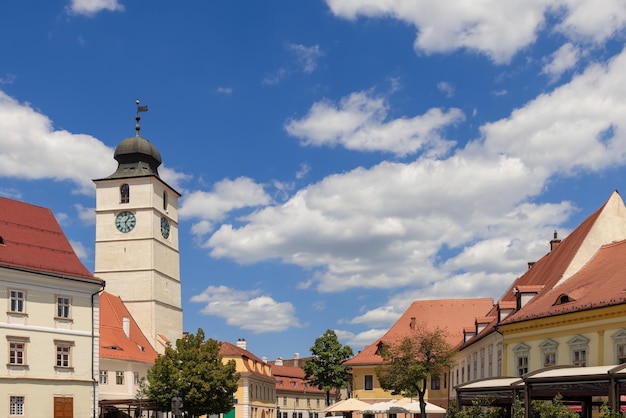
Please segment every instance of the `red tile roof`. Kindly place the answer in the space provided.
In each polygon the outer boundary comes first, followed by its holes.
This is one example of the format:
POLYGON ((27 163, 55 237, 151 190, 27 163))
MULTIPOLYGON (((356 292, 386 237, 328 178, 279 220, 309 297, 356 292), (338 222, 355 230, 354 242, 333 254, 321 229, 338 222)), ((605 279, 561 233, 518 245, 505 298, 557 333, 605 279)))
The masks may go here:
POLYGON ((416 326, 425 324, 431 330, 438 327, 447 331, 447 339, 450 345, 457 346, 463 339, 463 332, 465 327, 474 327, 475 318, 484 316, 493 306, 494 301, 490 298, 474 298, 468 299, 419 300, 414 302, 410 306, 383 337, 365 348, 351 359, 346 362, 347 365, 365 365, 382 363, 382 358, 378 353, 379 344, 394 344, 411 335, 412 331, 416 326))
POLYGON ((276 381, 276 390, 280 391, 295 392, 303 393, 304 392, 319 394, 326 393, 303 379, 305 374, 303 368, 297 367, 272 364, 272 374, 276 381))
POLYGON ((5 198, 0 197, 0 266, 34 271, 62 276, 100 281, 91 274, 78 258, 51 211, 49 209, 5 198))
POLYGON ((503 324, 586 310, 626 303, 626 240, 602 246, 588 264, 570 278, 559 285, 540 294, 534 298, 516 315, 506 319, 503 324))
MULTIPOLYGON (((548 291, 558 284, 562 279, 586 240, 597 221, 611 202, 623 208, 624 204, 616 190, 603 205, 588 217, 573 231, 547 254, 535 263, 522 275, 515 280, 503 295, 498 304, 503 309, 516 308, 516 295, 514 289, 523 292, 530 292, 540 294, 548 291)), ((472 345, 493 332, 498 320, 496 317, 483 331, 463 345, 461 348, 472 345)), ((512 322, 526 311, 529 304, 505 318, 501 323, 512 322)))
POLYGON ((107 292, 101 292, 100 297, 100 357, 104 358, 134 361, 153 364, 158 354, 148 341, 120 298, 107 292), (127 336, 123 328, 123 318, 127 317, 130 321, 129 326, 129 336, 127 336))
POLYGON ((243 363, 247 370, 247 372, 261 376, 271 376, 271 371, 272 365, 266 363, 266 362, 247 350, 228 342, 221 342, 219 353, 220 356, 228 358, 229 357, 240 357, 244 360, 243 363), (260 367, 265 366, 267 367, 260 367))

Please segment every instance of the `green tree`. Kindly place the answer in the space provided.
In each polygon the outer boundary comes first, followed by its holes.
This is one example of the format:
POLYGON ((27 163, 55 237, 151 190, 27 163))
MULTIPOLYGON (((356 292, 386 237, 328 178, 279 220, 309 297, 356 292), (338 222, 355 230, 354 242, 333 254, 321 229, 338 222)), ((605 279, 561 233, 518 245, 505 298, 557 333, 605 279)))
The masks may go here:
POLYGON ((162 411, 169 411, 171 407, 171 401, 174 396, 181 396, 183 403, 183 410, 194 415, 226 413, 232 409, 234 402, 233 394, 237 391, 239 375, 236 371, 236 365, 234 361, 223 362, 219 352, 221 343, 212 339, 204 340, 205 336, 202 329, 198 329, 197 335, 188 334, 176 341, 176 348, 167 347, 163 355, 159 355, 153 367, 149 370, 147 375, 149 383, 146 393, 149 399, 157 403, 157 408, 162 411))
POLYGON ((332 389, 338 389, 346 387, 351 376, 347 366, 345 366, 344 362, 353 356, 353 351, 348 345, 344 346, 339 342, 335 331, 329 329, 320 337, 316 339, 315 343, 310 349, 313 357, 306 362, 303 367, 305 374, 305 380, 326 393, 326 406, 330 405, 330 393, 332 389))
POLYGON ((561 395, 558 393, 552 401, 536 400, 531 401, 531 418, 579 418, 578 414, 563 404, 561 395))
POLYGON ((437 378, 450 366, 455 352, 452 346, 446 341, 446 332, 438 327, 433 330, 429 330, 422 325, 416 329, 414 334, 405 338, 397 344, 382 347, 381 353, 384 363, 375 369, 377 377, 383 389, 388 390, 394 395, 400 394, 406 397, 413 397, 418 396, 421 408, 421 417, 426 418, 426 404, 425 397, 427 378, 437 378))

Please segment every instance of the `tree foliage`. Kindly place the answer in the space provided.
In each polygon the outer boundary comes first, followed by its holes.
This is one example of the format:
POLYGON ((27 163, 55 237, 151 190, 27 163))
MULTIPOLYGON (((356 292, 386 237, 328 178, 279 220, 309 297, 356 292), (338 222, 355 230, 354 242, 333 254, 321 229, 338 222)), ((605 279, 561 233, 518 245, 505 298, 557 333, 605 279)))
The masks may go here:
POLYGON ((231 360, 223 364, 222 358, 219 354, 220 343, 212 339, 204 340, 205 336, 202 329, 198 329, 197 335, 189 334, 176 341, 176 348, 167 347, 163 355, 159 355, 153 367, 149 370, 147 375, 149 383, 146 393, 149 399, 155 401, 159 410, 168 412, 171 408, 171 401, 174 396, 181 396, 183 403, 183 410, 191 414, 197 415, 226 413, 232 409, 234 402, 234 394, 237 390, 239 375, 236 371, 236 363, 231 360))
POLYGON ((307 361, 303 367, 305 374, 305 380, 326 393, 326 406, 330 405, 330 392, 334 389, 338 389, 346 387, 350 377, 350 373, 344 362, 353 356, 353 351, 348 345, 344 346, 339 342, 335 331, 328 329, 321 337, 317 338, 314 345, 310 348, 313 358, 307 361))
POLYGON ((533 400, 531 403, 531 412, 530 416, 533 418, 577 418, 580 416, 576 412, 570 409, 563 403, 561 394, 558 394, 552 401, 538 400, 533 400))
POLYGON ((425 410, 426 406, 425 396, 427 379, 439 377, 451 364, 455 349, 446 341, 446 332, 438 327, 433 330, 429 330, 424 326, 419 326, 411 336, 405 338, 397 344, 382 347, 381 352, 384 364, 376 368, 376 374, 382 388, 389 391, 394 395, 400 394, 406 397, 413 397, 418 396, 421 407, 421 417, 426 418, 425 410))

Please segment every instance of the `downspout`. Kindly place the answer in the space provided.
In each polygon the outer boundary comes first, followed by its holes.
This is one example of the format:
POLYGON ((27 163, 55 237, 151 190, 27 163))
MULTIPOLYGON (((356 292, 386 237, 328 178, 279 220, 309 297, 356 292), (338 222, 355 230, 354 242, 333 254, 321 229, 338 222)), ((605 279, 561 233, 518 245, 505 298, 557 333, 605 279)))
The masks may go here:
POLYGON ((95 329, 94 322, 95 318, 94 309, 94 297, 103 291, 105 287, 106 283, 103 279, 102 281, 101 288, 97 291, 91 294, 91 325, 92 323, 91 342, 92 349, 91 352, 91 363, 92 385, 93 409, 93 418, 96 418, 97 408, 98 404, 97 393, 97 380, 95 374, 95 366, 94 368, 95 360, 95 350, 94 346, 95 342, 95 329))

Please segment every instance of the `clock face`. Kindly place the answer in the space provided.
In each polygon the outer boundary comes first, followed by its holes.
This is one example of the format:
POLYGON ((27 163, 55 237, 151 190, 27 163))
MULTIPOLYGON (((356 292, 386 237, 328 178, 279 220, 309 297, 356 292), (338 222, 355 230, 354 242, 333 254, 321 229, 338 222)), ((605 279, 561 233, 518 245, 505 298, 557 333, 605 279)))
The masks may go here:
POLYGON ((170 224, 168 220, 164 217, 162 217, 161 220, 161 232, 163 237, 167 239, 169 237, 170 229, 170 224))
POLYGON ((115 221, 116 226, 119 231, 123 233, 127 233, 133 229, 136 223, 136 219, 134 214, 128 211, 125 211, 118 214, 115 221))

